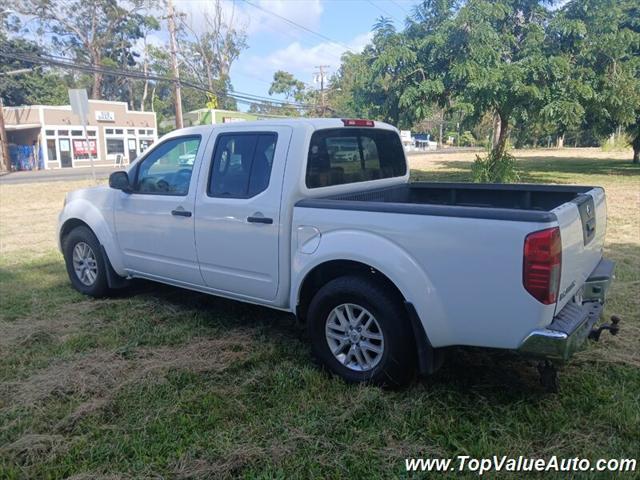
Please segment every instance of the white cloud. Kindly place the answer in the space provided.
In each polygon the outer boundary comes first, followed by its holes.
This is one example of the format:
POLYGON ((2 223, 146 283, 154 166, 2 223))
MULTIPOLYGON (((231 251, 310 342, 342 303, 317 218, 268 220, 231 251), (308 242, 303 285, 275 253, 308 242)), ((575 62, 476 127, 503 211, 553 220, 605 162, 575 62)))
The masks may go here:
MULTIPOLYGON (((284 48, 277 50, 266 56, 251 56, 245 59, 239 67, 239 72, 251 73, 267 80, 271 80, 275 71, 284 70, 294 74, 298 78, 308 83, 312 83, 312 75, 317 65, 329 65, 329 72, 333 73, 340 67, 342 54, 347 50, 340 44, 328 42, 322 42, 310 47, 302 46, 299 41, 294 41, 284 48)), ((360 52, 372 38, 372 33, 368 32, 357 36, 346 45, 354 52, 360 52)))

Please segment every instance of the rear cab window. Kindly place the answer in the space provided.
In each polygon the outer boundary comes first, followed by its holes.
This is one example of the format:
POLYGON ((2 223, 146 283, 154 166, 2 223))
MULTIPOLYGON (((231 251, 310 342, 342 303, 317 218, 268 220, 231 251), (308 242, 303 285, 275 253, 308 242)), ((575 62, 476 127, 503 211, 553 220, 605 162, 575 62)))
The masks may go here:
POLYGON ((306 179, 307 188, 316 188, 403 176, 407 173, 403 148, 398 135, 395 131, 369 128, 336 128, 319 130, 313 133, 311 138, 307 162, 306 179))

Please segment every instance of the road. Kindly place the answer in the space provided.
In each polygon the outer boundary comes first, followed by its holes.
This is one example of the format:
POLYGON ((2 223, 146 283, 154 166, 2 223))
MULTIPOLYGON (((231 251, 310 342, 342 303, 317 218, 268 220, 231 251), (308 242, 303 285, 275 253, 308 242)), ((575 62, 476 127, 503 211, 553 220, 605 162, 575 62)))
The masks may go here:
MULTIPOLYGON (((91 179, 91 171, 89 167, 72 168, 32 171, 21 171, 8 173, 0 176, 0 185, 7 184, 22 184, 42 182, 59 181, 91 179)), ((459 148, 453 147, 444 149, 408 152, 407 156, 411 157, 420 156, 427 158, 431 155, 448 154, 480 151, 480 149, 469 148, 465 147, 459 148)), ((110 173, 122 168, 112 166, 105 167, 96 167, 96 178, 100 180, 107 179, 110 173)))
MULTIPOLYGON (((7 184, 19 184, 43 182, 75 180, 91 179, 91 169, 86 167, 80 167, 78 168, 70 168, 46 170, 34 171, 23 171, 13 172, 0 176, 0 185, 7 184)), ((96 178, 101 180, 106 178, 114 171, 121 169, 122 167, 108 166, 106 167, 95 167, 96 174, 96 178)))

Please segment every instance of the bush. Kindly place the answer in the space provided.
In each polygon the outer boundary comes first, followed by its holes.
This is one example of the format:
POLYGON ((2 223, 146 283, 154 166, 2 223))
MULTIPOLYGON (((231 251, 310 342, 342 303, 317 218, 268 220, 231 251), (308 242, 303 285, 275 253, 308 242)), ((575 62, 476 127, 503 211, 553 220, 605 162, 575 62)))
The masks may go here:
POLYGON ((465 131, 461 134, 459 142, 460 146, 473 146, 477 143, 475 138, 471 132, 469 131, 465 131))
POLYGON ((619 135, 615 135, 600 140, 600 145, 602 150, 606 152, 609 151, 622 151, 628 149, 631 144, 631 138, 628 134, 624 133, 619 135))
POLYGON ((505 151, 501 157, 497 155, 492 150, 484 157, 477 155, 472 167, 472 174, 474 182, 479 183, 512 183, 518 181, 519 175, 516 164, 516 160, 514 156, 505 151))

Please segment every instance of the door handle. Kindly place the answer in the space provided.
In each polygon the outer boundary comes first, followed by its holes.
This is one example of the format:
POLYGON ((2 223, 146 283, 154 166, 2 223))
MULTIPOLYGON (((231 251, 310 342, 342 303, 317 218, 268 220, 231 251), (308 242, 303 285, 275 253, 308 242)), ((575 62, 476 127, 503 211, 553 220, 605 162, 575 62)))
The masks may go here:
POLYGON ((177 216, 190 217, 192 216, 192 212, 188 211, 185 210, 180 207, 180 208, 172 210, 171 213, 172 215, 177 216))
POLYGON ((251 216, 247 218, 247 221, 251 223, 272 224, 274 219, 266 217, 251 216))

